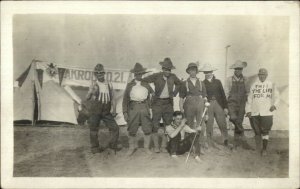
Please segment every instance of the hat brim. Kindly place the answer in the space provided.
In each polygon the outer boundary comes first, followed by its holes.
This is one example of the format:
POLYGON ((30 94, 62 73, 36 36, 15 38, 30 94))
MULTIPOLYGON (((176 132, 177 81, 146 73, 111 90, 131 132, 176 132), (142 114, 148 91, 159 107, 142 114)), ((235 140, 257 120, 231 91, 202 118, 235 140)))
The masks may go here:
POLYGON ((199 70, 199 72, 212 72, 218 70, 216 69, 206 69, 202 70, 199 70))
POLYGON ((144 74, 150 72, 145 70, 147 69, 145 69, 140 71, 136 71, 133 69, 131 69, 130 72, 134 74, 144 74))
POLYGON ((99 73, 107 73, 104 71, 93 71, 94 74, 99 73))
POLYGON ((191 66, 193 67, 188 67, 186 70, 186 71, 189 75, 189 69, 194 68, 198 69, 197 70, 197 74, 198 73, 200 72, 197 66, 191 66))
POLYGON ((247 67, 247 62, 242 62, 242 65, 238 65, 234 64, 232 66, 231 65, 229 69, 243 68, 247 67))
POLYGON ((171 69, 176 69, 176 67, 172 65, 172 67, 168 67, 164 65, 163 66, 164 62, 160 62, 159 64, 164 68, 170 69, 173 70, 171 69))

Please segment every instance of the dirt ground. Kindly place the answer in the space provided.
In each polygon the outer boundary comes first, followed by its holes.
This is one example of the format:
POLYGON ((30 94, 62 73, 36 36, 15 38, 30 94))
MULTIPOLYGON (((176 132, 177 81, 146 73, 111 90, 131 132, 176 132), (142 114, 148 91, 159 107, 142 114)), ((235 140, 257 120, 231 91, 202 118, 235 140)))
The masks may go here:
MULTIPOLYGON (((195 177, 250 178, 255 178, 262 177, 266 178, 283 177, 288 177, 288 169, 289 149, 287 132, 283 133, 273 132, 270 139, 268 156, 262 158, 257 152, 241 149, 233 152, 223 149, 219 150, 215 149, 210 149, 201 157, 203 161, 199 164, 191 157, 185 165, 186 154, 181 156, 176 160, 171 159, 167 153, 163 153, 148 155, 144 152, 142 147, 143 143, 142 136, 140 133, 139 149, 129 158, 125 156, 128 145, 128 140, 126 134, 126 127, 121 127, 120 140, 124 148, 115 154, 109 150, 104 151, 103 153, 94 155, 90 152, 89 141, 89 131, 87 126, 68 126, 50 127, 14 126, 14 176, 17 177, 195 177)), ((103 140, 108 138, 109 134, 107 129, 101 129, 100 134, 101 141, 105 147, 107 141, 103 140)), ((249 145, 255 146, 251 130, 247 133, 249 145)), ((220 137, 216 136, 216 141, 220 140, 220 137)))

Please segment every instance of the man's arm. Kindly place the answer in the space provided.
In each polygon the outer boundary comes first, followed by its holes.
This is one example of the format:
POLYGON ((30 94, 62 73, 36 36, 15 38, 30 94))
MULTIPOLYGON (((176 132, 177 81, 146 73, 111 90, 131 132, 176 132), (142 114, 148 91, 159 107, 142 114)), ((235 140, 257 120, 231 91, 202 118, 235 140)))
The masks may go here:
POLYGON ((182 83, 182 82, 174 73, 174 81, 175 87, 173 95, 175 97, 180 90, 182 83))
POLYGON ((254 88, 253 85, 254 87, 254 83, 250 88, 250 91, 248 95, 245 109, 246 113, 246 117, 251 117, 252 106, 253 98, 253 92, 252 92, 254 88))
POLYGON ((156 80, 157 76, 157 73, 155 73, 153 74, 143 78, 142 80, 148 83, 152 83, 156 80))
POLYGON ((123 113, 127 113, 128 111, 129 99, 130 101, 129 92, 129 84, 130 86, 129 82, 126 86, 125 91, 123 96, 122 109, 123 113))
POLYGON ((111 112, 113 115, 114 117, 116 114, 116 103, 114 99, 114 92, 112 83, 107 84, 110 86, 110 91, 111 89, 110 93, 111 91, 111 103, 112 107, 111 108, 111 112))
POLYGON ((179 107, 181 112, 184 112, 183 106, 187 91, 186 87, 185 82, 182 82, 179 92, 179 98, 180 96, 179 103, 179 107))
POLYGON ((273 100, 272 107, 271 105, 270 110, 271 112, 277 109, 278 106, 280 101, 280 95, 278 90, 275 84, 273 82, 272 86, 273 90, 272 88, 273 92, 273 97, 272 102, 273 100))
POLYGON ((232 85, 232 81, 231 77, 230 77, 226 78, 226 79, 225 83, 226 81, 225 86, 224 88, 226 97, 228 98, 232 85))
POLYGON ((181 124, 181 125, 178 126, 174 131, 171 129, 169 128, 172 126, 167 126, 166 131, 169 137, 172 138, 176 137, 181 130, 185 127, 185 124, 186 120, 184 119, 181 124))
POLYGON ((221 82, 219 79, 219 87, 221 96, 223 103, 223 107, 224 109, 228 109, 227 101, 223 87, 221 82))

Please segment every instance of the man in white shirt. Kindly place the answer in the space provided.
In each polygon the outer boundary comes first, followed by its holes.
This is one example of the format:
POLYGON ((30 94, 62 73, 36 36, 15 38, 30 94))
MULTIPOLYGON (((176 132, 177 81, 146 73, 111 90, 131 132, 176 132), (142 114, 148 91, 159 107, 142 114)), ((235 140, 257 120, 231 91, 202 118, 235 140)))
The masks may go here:
POLYGON ((267 148, 269 137, 269 132, 273 124, 273 112, 277 107, 279 103, 279 93, 273 82, 266 80, 269 72, 264 68, 260 68, 258 74, 259 80, 251 86, 246 105, 246 116, 250 118, 252 122, 251 126, 252 126, 255 133, 256 147, 259 150, 261 149, 261 153, 262 157, 263 156, 267 155, 267 148), (262 150, 261 147, 261 138, 262 140, 262 150))
POLYGON ((129 149, 127 153, 128 156, 132 155, 138 147, 138 142, 136 138, 136 134, 138 130, 139 126, 141 126, 144 133, 144 148, 147 154, 152 154, 149 148, 150 146, 151 137, 153 126, 151 118, 151 112, 150 108, 151 104, 150 99, 150 95, 154 92, 150 85, 146 82, 142 80, 142 76, 146 73, 146 69, 140 63, 136 63, 134 67, 131 71, 134 75, 134 79, 127 84, 124 94, 123 99, 123 113, 124 117, 127 122, 128 126, 129 140, 129 149))
POLYGON ((201 161, 200 156, 200 151, 199 134, 196 133, 201 130, 201 127, 197 127, 195 131, 195 129, 191 129, 187 124, 186 126, 186 119, 183 119, 183 113, 179 111, 175 111, 173 114, 173 120, 171 124, 166 126, 166 132, 168 136, 169 141, 167 147, 167 149, 170 154, 172 158, 177 158, 177 155, 181 155, 190 150, 194 137, 195 139, 194 143, 195 153, 195 160, 199 162, 201 161), (186 133, 188 133, 188 136, 186 136, 186 133), (196 139, 195 137, 196 134, 196 139))

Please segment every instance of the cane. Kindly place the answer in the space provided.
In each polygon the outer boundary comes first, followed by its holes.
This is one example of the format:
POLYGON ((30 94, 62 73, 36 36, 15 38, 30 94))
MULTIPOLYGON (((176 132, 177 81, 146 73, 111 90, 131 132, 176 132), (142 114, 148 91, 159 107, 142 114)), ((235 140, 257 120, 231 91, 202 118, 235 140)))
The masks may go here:
MULTIPOLYGON (((209 101, 208 103, 207 101, 205 104, 205 107, 201 118, 199 126, 201 126, 205 115, 207 110, 210 105, 209 101)), ((198 133, 197 131, 193 139, 189 152, 186 159, 185 163, 187 163, 191 152, 196 138, 198 134, 198 133)))

